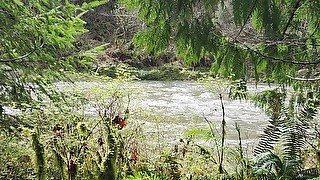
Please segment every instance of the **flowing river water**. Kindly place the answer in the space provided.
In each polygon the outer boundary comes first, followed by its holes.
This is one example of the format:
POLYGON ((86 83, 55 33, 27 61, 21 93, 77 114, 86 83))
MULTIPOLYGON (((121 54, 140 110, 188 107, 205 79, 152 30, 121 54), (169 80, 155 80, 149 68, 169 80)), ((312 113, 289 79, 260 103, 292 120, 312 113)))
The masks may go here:
MULTIPOLYGON (((262 110, 254 106, 253 102, 247 101, 231 100, 227 98, 227 92, 222 90, 215 84, 208 85, 203 83, 184 81, 135 81, 124 83, 119 87, 131 92, 131 99, 130 106, 131 112, 135 112, 132 121, 140 126, 142 130, 147 136, 146 140, 150 143, 161 143, 166 146, 171 145, 178 141, 182 138, 184 133, 189 130, 195 128, 209 128, 208 124, 203 117, 205 117, 216 126, 219 132, 222 118, 222 112, 221 103, 218 94, 222 93, 225 95, 223 99, 225 110, 225 118, 227 126, 227 143, 232 144, 236 144, 238 139, 237 133, 235 127, 235 121, 239 124, 241 130, 243 142, 249 149, 258 143, 258 137, 263 131, 268 122, 268 118, 262 110)), ((108 89, 111 86, 104 82, 77 82, 71 86, 83 90, 95 87, 108 89)), ((249 92, 254 93, 270 87, 264 84, 260 84, 256 87, 253 83, 248 85, 249 92)), ((64 83, 55 84, 62 89, 72 85, 64 83)), ((85 110, 87 114, 94 113, 91 107, 85 110)))

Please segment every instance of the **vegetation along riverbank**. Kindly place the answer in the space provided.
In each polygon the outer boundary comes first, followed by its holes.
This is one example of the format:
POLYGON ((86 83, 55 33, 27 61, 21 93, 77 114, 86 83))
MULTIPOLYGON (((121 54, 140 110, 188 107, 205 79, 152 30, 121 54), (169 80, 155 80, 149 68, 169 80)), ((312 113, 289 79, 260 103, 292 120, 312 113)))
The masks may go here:
POLYGON ((320 177, 319 115, 320 15, 320 0, 226 0, 222 1, 208 0, 134 0, 28 0, 4 0, 0 6, 0 179, 99 179, 103 180, 178 179, 198 180, 209 179, 316 179, 320 177))

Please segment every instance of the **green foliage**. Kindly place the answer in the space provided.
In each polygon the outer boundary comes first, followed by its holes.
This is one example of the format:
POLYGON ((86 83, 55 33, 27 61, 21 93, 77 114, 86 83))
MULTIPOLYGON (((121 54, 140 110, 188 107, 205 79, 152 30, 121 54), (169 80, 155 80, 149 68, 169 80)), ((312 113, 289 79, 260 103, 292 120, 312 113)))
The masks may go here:
POLYGON ((178 0, 173 1, 157 0, 142 1, 144 0, 131 1, 123 0, 121 1, 131 9, 136 9, 140 17, 144 20, 145 24, 144 28, 136 36, 134 41, 136 45, 143 48, 148 52, 156 52, 164 50, 169 45, 175 45, 177 55, 184 58, 186 63, 191 64, 199 61, 202 56, 214 55, 214 61, 212 69, 215 74, 226 77, 232 76, 235 79, 242 79, 247 80, 252 77, 260 81, 262 76, 265 81, 292 84, 292 77, 300 76, 298 70, 305 67, 310 72, 308 78, 314 78, 317 74, 319 43, 319 14, 320 5, 318 1, 268 0, 232 0, 230 4, 224 1, 208 0, 197 1, 193 0, 188 1, 178 0), (251 71, 255 72, 253 76, 249 73, 251 71))
POLYGON ((213 137, 214 139, 214 134, 212 134, 212 132, 208 129, 202 129, 197 128, 189 130, 183 135, 186 137, 199 138, 204 139, 208 141, 208 140, 212 140, 213 137))
MULTIPOLYGON (((202 163, 207 164, 213 163, 213 166, 209 172, 207 172, 206 176, 201 176, 201 174, 196 174, 198 175, 193 177, 196 179, 248 179, 253 178, 251 166, 248 157, 245 157, 243 150, 241 136, 240 132, 240 128, 236 123, 235 127, 238 132, 239 143, 239 147, 229 146, 222 146, 222 133, 218 133, 217 129, 212 126, 214 126, 211 122, 211 129, 193 129, 186 132, 185 135, 190 143, 188 150, 194 148, 198 150, 194 152, 198 158, 195 159, 201 159, 203 156, 202 163), (221 173, 220 168, 220 160, 221 156, 224 156, 223 167, 223 173, 221 173), (202 140, 206 141, 203 144, 202 140), (224 152, 224 154, 221 153, 224 152)), ((200 165, 200 167, 204 167, 206 165, 200 165)))
POLYGON ((234 20, 237 25, 242 25, 247 23, 247 19, 251 16, 252 10, 256 5, 257 1, 253 0, 244 1, 240 0, 234 0, 232 1, 233 5, 232 5, 235 9, 233 11, 234 16, 234 20))
POLYGON ((167 173, 167 178, 170 179, 174 179, 178 180, 181 179, 181 173, 180 168, 181 164, 178 161, 178 159, 176 155, 172 154, 164 154, 163 153, 162 158, 164 158, 164 162, 163 167, 166 169, 167 173))
POLYGON ((130 176, 129 176, 128 180, 161 180, 161 178, 160 178, 155 174, 153 174, 149 175, 148 173, 140 172, 135 172, 134 175, 130 176))
POLYGON ((20 109, 37 109, 40 101, 47 97, 53 100, 62 100, 60 93, 55 91, 51 84, 52 82, 64 77, 64 72, 69 71, 74 69, 74 57, 78 53, 75 46, 78 36, 87 31, 84 28, 85 22, 80 19, 83 12, 102 3, 104 1, 95 1, 83 7, 75 5, 65 0, 50 1, 46 0, 17 1, 5 0, 0 4, 0 20, 1 32, 0 37, 1 41, 0 50, 0 72, 1 76, 0 84, 1 94, 0 98, 1 110, 1 119, 9 120, 9 116, 3 107, 10 107, 20 109))
MULTIPOLYGON (((270 124, 264 129, 264 133, 254 151, 256 156, 255 167, 256 168, 255 173, 270 178, 278 179, 291 177, 300 175, 301 176, 308 175, 308 171, 304 169, 303 150, 308 146, 313 147, 313 151, 318 152, 318 148, 316 148, 318 142, 313 140, 313 136, 317 133, 317 128, 318 124, 316 120, 317 112, 319 108, 319 95, 318 90, 310 91, 306 93, 297 92, 290 97, 289 104, 286 103, 286 98, 285 94, 279 90, 268 90, 270 91, 265 91, 256 96, 256 100, 270 117, 270 124), (276 144, 280 149, 279 155, 275 154, 277 150, 276 144)), ((311 167, 316 168, 316 164, 312 164, 311 167)), ((314 174, 311 176, 318 176, 318 173, 314 174)))
MULTIPOLYGON (((186 175, 182 160, 190 160, 189 165, 197 161, 199 156, 203 158, 200 166, 209 168, 196 174, 200 179, 225 178, 235 177, 243 180, 245 177, 275 179, 298 178, 304 176, 318 177, 317 165, 311 164, 312 168, 307 167, 303 158, 303 150, 309 145, 319 160, 318 131, 318 125, 315 121, 319 106, 319 90, 317 82, 319 67, 319 13, 320 5, 319 1, 284 0, 232 0, 231 4, 216 0, 146 0, 121 0, 129 7, 138 11, 139 17, 145 21, 144 29, 135 36, 134 43, 148 53, 157 55, 173 43, 177 53, 189 65, 195 64, 203 57, 214 57, 212 71, 218 76, 227 77, 232 80, 230 97, 246 99, 246 82, 252 78, 266 81, 292 85, 295 95, 289 96, 285 88, 266 91, 255 97, 258 106, 262 107, 270 117, 270 124, 266 127, 259 143, 255 150, 256 157, 253 161, 253 174, 250 174, 250 165, 243 156, 240 131, 238 126, 239 146, 234 155, 225 147, 226 123, 221 93, 220 95, 223 111, 222 132, 217 134, 208 120, 210 130, 195 129, 186 133, 188 138, 197 136, 206 140, 209 145, 187 141, 180 153, 178 145, 174 153, 167 153, 161 157, 162 165, 155 165, 156 169, 148 171, 139 170, 130 178, 179 179, 184 175, 191 179, 193 174, 186 175), (224 158, 231 158, 242 166, 228 175, 224 158), (187 156, 187 147, 197 149, 197 158, 187 156), (277 145, 281 151, 277 154, 277 145)), ((52 82, 64 76, 64 72, 73 70, 74 64, 78 63, 84 66, 91 66, 97 52, 105 50, 105 45, 80 53, 75 44, 77 37, 86 31, 83 27, 85 22, 79 18, 91 8, 99 6, 107 1, 89 1, 75 5, 65 0, 48 1, 48 0, 15 1, 5 0, 0 5, 0 119, 0 127, 5 127, 7 131, 0 131, 1 151, 0 178, 9 179, 44 179, 48 177, 55 179, 118 179, 125 178, 136 158, 129 160, 126 145, 126 138, 122 133, 126 131, 124 122, 129 112, 122 109, 121 92, 116 92, 107 98, 103 96, 106 91, 98 91, 100 95, 97 99, 103 100, 99 107, 99 117, 89 118, 80 109, 91 102, 81 98, 77 99, 77 103, 67 106, 58 100, 65 98, 51 86, 52 82), (40 106, 39 103, 48 97, 60 107, 49 112, 42 110, 49 107, 40 106), (7 107, 27 110, 28 115, 16 118, 8 114, 7 107), (32 130, 31 136, 23 136, 21 130, 32 130), (26 152, 34 152, 34 165, 26 152), (20 144, 27 146, 25 152, 17 152, 22 148, 20 144), (15 160, 25 162, 19 165, 15 160), (120 116, 120 112, 125 112, 125 116, 120 116), (9 149, 17 154, 9 154, 9 149), (79 57, 80 62, 74 62, 79 57)), ((111 73, 120 79, 131 80, 137 78, 135 68, 120 64, 111 73)), ((179 73, 181 69, 166 67, 163 72, 167 77, 179 73)))
POLYGON ((211 76, 207 69, 203 70, 192 70, 186 67, 181 67, 181 65, 177 63, 171 64, 167 63, 159 67, 155 67, 147 68, 148 67, 140 68, 136 68, 124 63, 120 63, 116 64, 103 64, 98 67, 95 72, 96 75, 107 76, 111 78, 118 79, 125 81, 140 80, 158 80, 162 81, 183 80, 193 80, 204 79, 211 76))
POLYGON ((45 160, 44 149, 43 144, 41 144, 40 140, 39 136, 40 137, 38 133, 34 132, 33 134, 32 132, 32 143, 33 149, 35 152, 35 161, 36 167, 37 173, 36 171, 37 177, 37 179, 40 180, 45 179, 45 160))
POLYGON ((81 7, 82 8, 86 10, 90 10, 97 7, 107 3, 109 1, 105 0, 93 0, 89 2, 90 3, 84 2, 81 7))
POLYGON ((36 175, 32 160, 33 156, 32 152, 33 152, 31 143, 27 143, 26 139, 20 136, 20 129, 11 129, 13 130, 9 133, 0 130, 0 144, 1 142, 0 151, 0 157, 1 155, 0 164, 0 179, 27 179, 28 176, 30 180, 31 179, 36 179, 36 175), (25 150, 28 149, 28 151, 25 150))
MULTIPOLYGON (((10 153, 3 151, 6 154, 1 153, 1 157, 12 158, 18 156, 16 160, 22 164, 13 164, 9 161, 4 163, 1 159, 0 176, 6 179, 14 178, 23 179, 29 179, 33 178, 40 179, 45 179, 49 177, 53 179, 123 179, 126 175, 130 167, 128 143, 135 137, 136 132, 132 133, 126 130, 126 122, 128 121, 129 111, 124 105, 123 100, 124 96, 119 92, 109 93, 104 93, 96 105, 98 116, 92 117, 85 116, 81 109, 88 101, 79 96, 72 99, 68 99, 68 104, 61 102, 61 109, 48 104, 45 111, 39 110, 23 114, 22 119, 28 123, 29 119, 32 123, 31 127, 21 127, 12 137, 21 137, 14 139, 15 144, 9 144, 3 148, 7 151, 14 147, 18 149, 18 153, 14 151, 10 153), (125 122, 120 123, 116 118, 122 118, 125 122), (27 156, 31 151, 34 156, 27 156), (6 166, 10 167, 7 172, 5 170, 6 166), (34 164, 31 164, 31 159, 34 159, 34 164), (26 164, 20 162, 26 161, 26 164), (123 135, 128 135, 128 138, 123 135)), ((11 142, 3 138, 0 143, 11 142)), ((92 91, 91 95, 95 93, 100 96, 102 94, 92 91)))
POLYGON ((256 28, 256 29, 260 31, 264 30, 266 32, 264 32, 267 37, 278 37, 281 35, 280 28, 280 22, 282 19, 280 9, 283 4, 280 2, 265 0, 260 0, 252 3, 251 6, 255 6, 248 12, 252 14, 252 18, 253 24, 256 28))
POLYGON ((247 99, 248 94, 247 87, 247 86, 246 82, 240 79, 241 80, 237 80, 233 81, 230 87, 229 93, 229 97, 232 99, 238 99, 242 100, 243 99, 247 99))
POLYGON ((255 165, 253 168, 254 174, 256 176, 260 179, 285 179, 294 178, 294 176, 299 168, 298 164, 299 163, 293 160, 283 160, 279 157, 276 155, 270 152, 265 152, 267 153, 262 153, 255 157, 253 161, 255 165))
POLYGON ((108 44, 104 44, 94 47, 96 48, 90 49, 88 50, 79 55, 80 61, 78 62, 81 67, 85 67, 87 69, 94 66, 94 64, 97 59, 98 54, 106 50, 106 49, 109 44, 107 43, 108 44))
POLYGON ((276 90, 272 90, 268 91, 265 91, 256 96, 256 101, 258 104, 262 104, 266 112, 270 117, 270 124, 265 128, 264 133, 265 133, 255 151, 257 153, 261 153, 266 151, 273 150, 273 144, 279 141, 283 135, 285 143, 284 145, 285 147, 284 152, 288 158, 294 158, 300 157, 298 153, 298 149, 300 149, 304 143, 307 129, 312 128, 317 110, 319 104, 318 96, 312 97, 312 99, 305 99, 304 103, 299 102, 300 106, 296 106, 297 102, 294 95, 290 102, 289 107, 286 107, 285 102, 285 94, 280 92, 276 90), (292 112, 293 110, 298 112, 292 112))

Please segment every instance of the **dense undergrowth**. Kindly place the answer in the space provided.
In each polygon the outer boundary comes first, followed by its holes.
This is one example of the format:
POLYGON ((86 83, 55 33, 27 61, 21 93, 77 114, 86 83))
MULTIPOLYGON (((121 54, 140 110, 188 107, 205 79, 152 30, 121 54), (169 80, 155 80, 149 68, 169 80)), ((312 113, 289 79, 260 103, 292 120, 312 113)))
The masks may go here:
MULTIPOLYGON (((176 1, 175 9, 166 1, 136 1, 132 6, 142 4, 139 12, 146 24, 146 31, 138 34, 132 39, 136 26, 131 32, 125 9, 114 1, 107 3, 103 1, 41 1, 5 1, 0 4, 1 32, 0 62, 1 79, 0 88, 0 179, 107 179, 255 179, 304 179, 319 178, 320 155, 318 114, 319 106, 319 80, 318 43, 319 35, 317 19, 319 3, 315 1, 280 1, 276 4, 270 1, 265 5, 249 7, 253 10, 248 14, 236 11, 248 8, 247 1, 233 1, 236 7, 246 7, 234 9, 236 25, 243 22, 240 32, 233 32, 238 28, 228 28, 216 27, 211 11, 221 6, 214 1, 201 4, 176 1), (261 92, 252 98, 256 105, 264 110, 269 117, 269 123, 262 134, 259 143, 253 152, 247 154, 242 141, 241 128, 235 123, 234 128, 238 135, 238 144, 233 146, 226 144, 226 128, 224 98, 219 94, 223 114, 220 124, 213 124, 210 119, 203 118, 208 124, 208 128, 188 130, 172 147, 151 146, 148 142, 159 143, 145 135, 130 102, 131 97, 129 88, 121 89, 111 78, 124 81, 139 80, 206 80, 213 77, 211 72, 215 72, 215 76, 227 77, 232 80, 229 96, 233 98, 248 99, 246 84, 252 78, 258 81, 281 83, 278 88, 261 92), (51 85, 58 80, 82 80, 102 80, 111 87, 105 90, 95 87, 86 92, 72 89, 63 94, 51 85), (172 35, 176 35, 176 53, 185 59, 181 60, 169 53, 161 54, 173 39, 172 35), (98 6, 99 21, 86 24, 84 20, 93 21, 95 13, 84 15, 98 6), (245 27, 252 13, 257 32, 252 33, 254 26, 245 27), (84 34, 86 25, 89 30, 97 30, 96 34, 84 34), (107 5, 108 12, 104 15, 99 7, 107 5), (270 39, 259 39, 262 32, 265 25, 265 35, 270 39), (280 22, 287 21, 287 15, 291 16, 287 25, 282 27, 280 22), (270 27, 269 16, 278 21, 270 27), (246 39, 242 33, 259 36, 246 39), (135 45, 141 46, 147 51, 139 52, 135 45), (286 10, 282 16, 278 7, 286 10), (98 27, 109 27, 107 31, 99 31, 104 29, 98 27), (275 7, 280 14, 272 13, 275 7), (292 13, 288 13, 293 7, 297 7, 292 13), (112 20, 106 22, 105 16, 112 20), (181 18, 183 23, 175 22, 181 18), (294 28, 289 27, 292 20, 294 28), (208 71, 213 62, 212 71, 208 71), (204 13, 195 12, 202 9, 204 13), (136 43, 133 47, 131 40, 136 43), (188 62, 188 66, 181 61, 188 62), (93 110, 88 113, 87 108, 93 110), (194 12, 197 18, 193 18, 194 12), (292 89, 285 86, 290 85, 292 89)), ((233 27, 231 17, 220 17, 218 21, 227 20, 228 26, 233 27)), ((135 25, 138 16, 132 15, 135 25)), ((125 1, 129 4, 133 1, 125 1)))
POLYGON ((118 64, 105 65, 104 67, 101 67, 96 71, 97 75, 110 77, 111 78, 119 78, 125 74, 128 77, 123 77, 127 79, 130 77, 134 80, 153 80, 157 81, 184 80, 196 80, 207 77, 211 74, 208 72, 208 68, 198 70, 198 69, 194 70, 190 68, 184 67, 176 62, 172 63, 165 64, 159 67, 149 67, 139 68, 133 67, 127 64, 122 63, 118 64))
MULTIPOLYGON (((142 125, 136 122, 138 116, 131 110, 130 101, 131 97, 128 89, 119 88, 121 83, 108 80, 109 88, 93 87, 86 91, 78 89, 66 89, 67 92, 73 92, 73 96, 68 96, 65 101, 57 104, 48 103, 40 109, 20 113, 21 125, 11 126, 1 130, 1 155, 0 178, 5 179, 144 179, 304 179, 318 176, 318 124, 314 118, 319 105, 318 96, 308 93, 304 95, 300 94, 300 99, 296 101, 293 95, 288 105, 281 90, 266 91, 256 96, 257 105, 264 109, 270 117, 270 125, 266 128, 261 140, 253 155, 244 148, 241 133, 241 127, 234 123, 234 131, 238 131, 238 145, 225 145, 225 138, 226 132, 223 127, 227 124, 222 118, 220 127, 204 117, 208 124, 208 128, 200 129, 191 129, 184 134, 177 143, 169 147, 161 148, 157 146, 151 148, 150 140, 143 131, 142 125), (92 108, 92 113, 85 112, 85 108, 92 108), (308 143, 304 140, 308 138, 308 143), (293 109, 296 113, 292 114, 293 109)), ((223 100, 221 96, 221 108, 223 108, 223 100)))
MULTIPOLYGON (((210 71, 212 60, 208 59, 204 59, 200 62, 193 65, 188 65, 183 62, 183 60, 177 58, 176 56, 169 52, 164 52, 163 54, 156 56, 145 54, 131 47, 131 43, 117 45, 115 44, 106 44, 98 45, 102 42, 94 42, 99 46, 94 49, 89 50, 83 53, 83 56, 77 57, 80 58, 79 62, 75 64, 78 73, 88 74, 93 76, 108 77, 114 79, 118 78, 123 78, 123 80, 164 80, 168 81, 173 80, 196 80, 208 77, 213 76, 210 71)), ((88 48, 88 42, 83 42, 83 48, 88 48)))

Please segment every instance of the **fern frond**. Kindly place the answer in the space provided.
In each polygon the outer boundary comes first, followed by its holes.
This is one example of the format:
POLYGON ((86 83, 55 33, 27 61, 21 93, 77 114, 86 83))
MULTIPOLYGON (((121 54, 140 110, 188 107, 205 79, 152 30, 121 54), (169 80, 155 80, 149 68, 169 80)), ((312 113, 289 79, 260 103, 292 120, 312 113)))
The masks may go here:
MULTIPOLYGON (((282 108, 280 109, 280 113, 276 116, 270 112, 270 108, 274 114, 275 109, 270 106, 270 102, 279 102, 274 100, 274 92, 270 94, 270 92, 258 98, 262 103, 261 107, 263 107, 268 112, 271 117, 270 124, 266 127, 258 145, 253 152, 257 155, 273 150, 275 144, 282 140, 283 144, 282 145, 284 160, 292 160, 296 162, 301 162, 301 150, 305 147, 306 143, 306 139, 309 139, 310 133, 311 128, 313 128, 314 120, 317 114, 317 109, 319 106, 319 100, 316 98, 303 98, 307 101, 303 103, 300 102, 298 103, 291 98, 289 104, 289 108, 285 107, 282 103, 282 108), (299 111, 299 114, 295 114, 296 111, 299 111), (295 108, 292 104, 296 104, 295 108)), ((308 93, 310 97, 310 93, 308 93)))
POLYGON ((284 144, 285 159, 294 159, 299 160, 299 157, 301 157, 300 153, 301 149, 305 146, 306 142, 305 140, 308 139, 308 134, 309 136, 308 130, 312 129, 313 119, 316 117, 317 111, 314 103, 306 103, 296 118, 297 119, 292 119, 287 122, 284 127, 284 135, 283 133, 285 143, 284 144))
POLYGON ((264 129, 264 133, 260 138, 259 144, 257 146, 254 150, 254 154, 259 154, 267 152, 273 150, 275 144, 280 140, 282 132, 280 128, 284 122, 283 120, 271 120, 269 125, 264 129))
POLYGON ((319 170, 316 168, 309 168, 311 169, 306 169, 299 171, 294 175, 297 178, 295 179, 299 179, 303 180, 306 179, 319 178, 320 174, 319 170))

